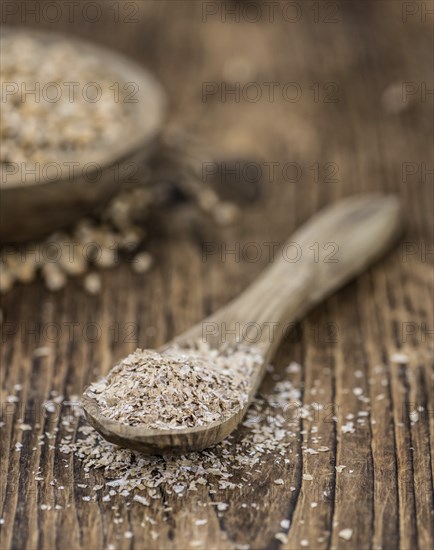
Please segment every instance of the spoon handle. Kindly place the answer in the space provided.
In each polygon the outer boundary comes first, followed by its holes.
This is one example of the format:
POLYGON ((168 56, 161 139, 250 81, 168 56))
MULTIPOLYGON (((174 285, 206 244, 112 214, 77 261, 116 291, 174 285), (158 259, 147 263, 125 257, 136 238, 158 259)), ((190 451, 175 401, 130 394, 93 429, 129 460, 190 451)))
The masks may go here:
POLYGON ((177 339, 180 344, 199 337, 214 347, 227 343, 232 344, 238 341, 258 347, 268 361, 284 335, 289 324, 297 320, 314 305, 362 271, 373 261, 382 255, 400 233, 401 223, 399 202, 396 197, 373 194, 347 198, 319 212, 297 230, 276 255, 273 264, 250 286, 237 298, 177 339))

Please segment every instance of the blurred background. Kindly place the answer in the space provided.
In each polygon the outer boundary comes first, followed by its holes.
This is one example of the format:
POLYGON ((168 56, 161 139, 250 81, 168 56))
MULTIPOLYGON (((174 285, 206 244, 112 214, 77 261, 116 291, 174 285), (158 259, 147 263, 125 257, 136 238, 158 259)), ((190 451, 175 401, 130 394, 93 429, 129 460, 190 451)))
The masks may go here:
MULTIPOLYGON (((146 271, 161 248, 148 236, 184 232, 201 241, 283 240, 292 229, 323 205, 345 195, 376 190, 403 195, 410 238, 430 238, 432 226, 427 201, 432 205, 432 36, 430 3, 406 2, 260 2, 145 1, 129 2, 4 2, 1 21, 9 27, 52 31, 114 49, 149 71, 162 84, 161 99, 168 104, 158 128, 159 138, 152 139, 153 155, 134 162, 132 179, 128 167, 122 164, 114 187, 89 209, 99 217, 94 232, 75 224, 66 235, 55 235, 54 241, 97 239, 99 248, 150 250, 155 246, 152 256, 140 256, 138 270, 146 271), (146 187, 148 191, 123 194, 108 214, 100 209, 124 187, 146 187), (95 236, 102 228, 110 227, 104 243, 95 236), (106 244, 123 238, 123 244, 106 244), (172 206, 168 212, 160 207, 172 206)), ((59 275, 52 266, 45 270, 38 267, 52 289, 62 288, 69 274, 83 275, 83 269, 76 266, 59 275)), ((60 215, 61 226, 67 207, 43 209, 43 204, 18 218, 53 220, 60 215)), ((1 283, 4 291, 35 276, 12 268, 1 283)), ((21 195, 8 199, 3 185, 3 217, 26 199, 21 195)), ((106 252, 96 268, 122 263, 106 252)), ((10 250, 2 256, 4 269, 17 262, 10 250)), ((30 228, 23 239, 42 241, 30 228)), ((63 201, 75 201, 66 187, 63 201)), ((112 133, 119 145, 124 138, 108 129, 112 133)), ((41 68, 50 61, 50 54, 40 62, 41 68)), ((146 125, 144 113, 136 120, 146 125)), ((67 128, 73 128, 75 120, 69 119, 67 128)), ((254 264, 266 262, 266 254, 254 264)), ((94 277, 93 287, 102 286, 94 277)), ((48 51, 56 51, 55 41, 48 51)), ((14 241, 8 234, 3 241, 14 241)))

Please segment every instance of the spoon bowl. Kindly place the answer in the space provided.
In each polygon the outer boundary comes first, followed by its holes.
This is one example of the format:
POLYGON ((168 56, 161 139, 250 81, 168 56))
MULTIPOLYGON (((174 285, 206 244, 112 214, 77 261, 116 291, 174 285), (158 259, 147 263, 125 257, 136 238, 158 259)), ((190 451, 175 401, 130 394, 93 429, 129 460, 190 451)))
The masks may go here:
MULTIPOLYGON (((104 438, 116 444, 150 454, 183 454, 208 448, 220 442, 232 432, 242 420, 265 374, 267 365, 284 335, 282 328, 297 320, 316 304, 361 272, 384 253, 400 234, 401 222, 399 201, 394 197, 375 194, 345 199, 315 215, 290 238, 288 244, 297 244, 302 252, 300 261, 293 263, 281 258, 275 262, 250 286, 237 298, 212 315, 165 346, 162 351, 173 346, 180 348, 189 348, 196 342, 205 340, 212 349, 220 349, 222 345, 234 346, 240 343, 232 333, 228 337, 223 331, 223 327, 238 325, 244 327, 253 322, 263 329, 272 326, 276 328, 270 337, 270 330, 262 330, 253 346, 262 358, 261 364, 250 374, 248 399, 246 403, 230 417, 207 424, 185 429, 149 429, 139 426, 132 426, 108 419, 101 411, 98 402, 85 391, 82 400, 85 416, 104 438), (327 245, 333 244, 335 253, 332 261, 316 262, 309 248, 315 243, 322 249, 327 245), (205 338, 207 325, 215 329, 211 338, 205 338)), ((250 345, 247 340, 241 344, 250 345)))
POLYGON ((100 408, 96 400, 84 394, 82 398, 82 405, 88 422, 107 440, 122 447, 127 447, 151 455, 182 455, 188 452, 199 451, 213 446, 229 436, 242 420, 248 408, 248 404, 241 408, 233 415, 221 422, 216 421, 199 427, 172 430, 150 429, 145 429, 139 426, 131 426, 108 419, 100 412, 100 408))

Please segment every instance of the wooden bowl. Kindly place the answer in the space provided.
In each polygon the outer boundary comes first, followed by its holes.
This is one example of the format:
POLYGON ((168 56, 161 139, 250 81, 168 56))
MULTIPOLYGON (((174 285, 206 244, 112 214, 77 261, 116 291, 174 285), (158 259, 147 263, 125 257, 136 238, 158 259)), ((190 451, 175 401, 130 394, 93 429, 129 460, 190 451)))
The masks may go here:
POLYGON ((27 183, 23 182, 23 173, 20 168, 16 174, 5 175, 2 171, 0 187, 0 242, 10 243, 34 239, 67 225, 105 203, 119 188, 127 174, 139 169, 135 177, 140 178, 140 168, 145 165, 163 125, 166 111, 166 94, 161 86, 148 71, 117 52, 85 42, 79 39, 48 32, 42 32, 19 28, 6 28, 3 33, 24 33, 54 46, 59 40, 71 42, 79 55, 91 54, 100 58, 102 66, 110 67, 110 73, 118 75, 121 82, 133 82, 137 84, 136 103, 131 103, 131 115, 135 118, 134 131, 125 136, 108 149, 103 149, 66 153, 61 159, 53 159, 56 164, 67 167, 73 166, 64 162, 79 162, 78 169, 65 168, 59 179, 55 179, 49 171, 40 170, 36 180, 27 183))

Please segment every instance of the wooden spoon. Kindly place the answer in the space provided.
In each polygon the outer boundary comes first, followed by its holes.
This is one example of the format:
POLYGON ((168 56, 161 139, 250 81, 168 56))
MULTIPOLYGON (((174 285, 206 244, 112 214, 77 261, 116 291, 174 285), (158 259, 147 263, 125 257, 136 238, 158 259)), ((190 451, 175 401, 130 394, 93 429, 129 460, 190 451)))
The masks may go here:
POLYGON ((262 380, 268 363, 280 342, 284 332, 283 327, 298 319, 310 308, 363 270, 386 251, 400 233, 401 223, 399 201, 394 197, 375 194, 345 199, 315 215, 294 234, 286 244, 286 254, 276 256, 277 260, 249 287, 236 299, 167 345, 163 349, 175 344, 184 348, 208 335, 207 342, 212 348, 218 348, 224 342, 236 344, 235 334, 226 335, 226 330, 237 323, 242 327, 254 322, 256 327, 262 327, 260 338, 252 345, 259 350, 264 359, 263 366, 257 370, 251 383, 248 403, 232 416, 221 421, 186 429, 166 430, 145 429, 139 426, 129 426, 113 421, 102 415, 95 399, 84 394, 82 402, 86 418, 106 439, 114 443, 150 454, 182 454, 210 447, 221 441, 233 431, 241 421, 262 380), (274 334, 270 338, 270 325, 275 327, 274 334), (315 250, 320 252, 320 256, 314 254, 315 250))

